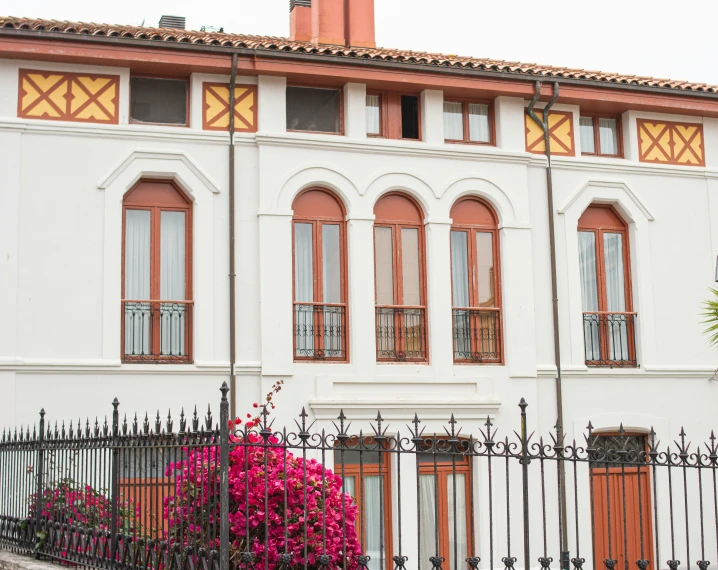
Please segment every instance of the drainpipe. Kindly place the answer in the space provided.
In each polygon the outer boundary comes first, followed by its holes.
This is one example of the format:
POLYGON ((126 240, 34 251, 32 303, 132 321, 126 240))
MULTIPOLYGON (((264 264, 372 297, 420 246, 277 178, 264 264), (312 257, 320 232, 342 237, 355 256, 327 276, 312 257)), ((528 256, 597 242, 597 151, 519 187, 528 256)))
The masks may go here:
POLYGON ((229 91, 229 200, 229 319, 230 357, 230 418, 236 418, 235 390, 236 386, 235 364, 236 356, 236 328, 235 259, 235 160, 234 137, 235 129, 234 122, 235 88, 238 58, 236 52, 232 57, 232 67, 229 91))
MULTIPOLYGON (((549 111, 559 97, 559 82, 553 82, 553 95, 551 99, 543 109, 543 121, 535 114, 533 109, 540 96, 541 82, 536 80, 535 93, 527 109, 527 115, 540 126, 544 134, 545 152, 547 159, 547 168, 546 172, 549 231, 552 290, 553 322, 554 352, 557 372, 555 386, 556 391, 558 446, 563 454, 564 449, 562 379, 560 344, 556 257, 555 233, 550 138, 548 123, 549 111)), ((569 570, 569 559, 567 525, 567 508, 565 466, 562 459, 558 463, 560 486, 560 504, 562 524, 561 547, 561 570, 569 570)))

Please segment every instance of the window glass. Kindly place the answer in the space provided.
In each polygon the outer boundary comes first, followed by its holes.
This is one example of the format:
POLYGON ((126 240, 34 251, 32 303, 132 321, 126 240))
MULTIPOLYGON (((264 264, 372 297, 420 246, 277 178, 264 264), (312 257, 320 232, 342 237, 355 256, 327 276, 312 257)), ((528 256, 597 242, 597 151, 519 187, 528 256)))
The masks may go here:
POLYGON ((376 275, 376 302, 380 305, 394 305, 393 257, 392 229, 388 227, 375 227, 375 253, 376 275))
POLYGON ((472 142, 491 142, 489 116, 489 105, 485 104, 468 104, 469 133, 469 140, 472 142))
POLYGON ((579 260, 582 290, 582 299, 583 311, 594 312, 598 310, 597 274, 596 251, 596 237, 594 232, 579 231, 579 260))
POLYGON ((467 241, 467 232, 463 231, 451 231, 451 252, 452 274, 452 298, 454 307, 470 307, 469 294, 468 244, 467 241))
POLYGON ((580 132, 581 148, 583 153, 596 153, 594 137, 594 119, 591 117, 580 117, 579 121, 580 123, 580 132))
POLYGON ((125 230, 126 234, 125 257, 125 298, 131 300, 150 300, 150 210, 135 210, 127 209, 126 214, 125 230))
POLYGON ((606 155, 614 155, 618 154, 618 143, 617 120, 612 118, 599 118, 598 122, 600 146, 601 154, 606 155))
POLYGON ((402 251, 403 305, 414 306, 421 305, 420 278, 419 253, 419 237, 417 228, 401 228, 401 235, 402 251))
POLYGON ((478 303, 480 307, 495 307, 494 288, 493 246, 493 234, 486 232, 476 232, 476 246, 478 289, 478 303))
POLYGON ((365 552, 371 559, 368 566, 368 570, 380 570, 385 567, 383 558, 386 554, 386 545, 382 549, 381 538, 381 516, 383 511, 382 503, 381 482, 382 476, 376 475, 364 477, 364 518, 366 541, 365 548, 365 552))
POLYGON ((466 524, 467 520, 466 503, 466 475, 461 472, 455 475, 451 474, 447 475, 447 491, 448 519, 447 524, 449 528, 449 555, 453 558, 456 552, 457 556, 456 561, 463 561, 467 559, 467 531, 466 524), (455 526, 458 539, 455 540, 454 531, 455 526))
POLYGON ((160 300, 185 300, 185 213, 174 211, 161 211, 161 218, 160 285, 160 300))
POLYGON ((443 105, 444 129, 445 140, 464 140, 463 108, 463 104, 459 102, 451 102, 445 101, 443 105))
POLYGON ((614 233, 604 233, 604 254, 606 285, 606 296, 607 310, 610 312, 626 312, 625 285, 624 274, 622 234, 614 233))
MULTIPOLYGON (((356 498, 356 486, 355 477, 351 476, 347 476, 343 478, 343 492, 349 495, 353 498, 356 498)), ((341 467, 337 467, 335 470, 336 475, 341 473, 341 467)))
POLYGON ((294 225, 295 231, 295 300, 298 302, 314 302, 314 290, 313 283, 314 279, 313 270, 312 224, 297 223, 294 225))
POLYGON ((419 570, 429 570, 433 567, 429 561, 430 557, 439 555, 440 546, 437 542, 436 518, 437 510, 435 491, 436 485, 434 474, 419 474, 420 526, 420 549, 419 570))
POLYGON ((329 303, 341 303, 341 280, 340 273, 341 267, 340 244, 340 230, 339 225, 329 224, 324 224, 322 227, 322 254, 323 260, 322 265, 323 273, 322 277, 323 281, 323 301, 329 303))
POLYGON ((401 95, 402 138, 407 139, 413 139, 417 140, 420 138, 419 133, 419 114, 418 97, 413 96, 401 95))
POLYGON ((341 133, 340 100, 340 90, 299 87, 287 87, 287 100, 286 104, 287 114, 287 130, 335 133, 341 133))
POLYGON ((372 135, 381 135, 381 111, 380 113, 381 95, 376 94, 366 96, 366 124, 367 134, 372 135))
POLYGON ((131 105, 130 116, 133 121, 139 122, 183 125, 187 124, 187 82, 183 80, 165 79, 138 77, 131 77, 131 105))

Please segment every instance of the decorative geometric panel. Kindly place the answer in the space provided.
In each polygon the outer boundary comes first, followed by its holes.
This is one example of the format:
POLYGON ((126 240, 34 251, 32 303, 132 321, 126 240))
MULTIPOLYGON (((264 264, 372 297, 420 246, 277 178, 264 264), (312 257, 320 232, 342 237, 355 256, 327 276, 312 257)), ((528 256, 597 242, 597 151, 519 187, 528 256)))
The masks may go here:
POLYGON ((23 118, 118 124, 119 76, 31 70, 19 69, 18 117, 23 118))
MULTIPOLYGON (((229 84, 215 83, 203 83, 203 130, 220 130, 225 131, 229 130, 229 84)), ((236 132, 257 132, 257 86, 251 85, 235 85, 234 125, 236 132)))
MULTIPOLYGON (((575 156, 573 124, 573 114, 570 112, 556 111, 550 111, 548 117, 548 122, 551 154, 559 156, 575 156)), ((543 131, 537 123, 527 115, 525 115, 526 137, 526 149, 528 153, 545 154, 545 144, 543 131)), ((543 114, 542 110, 536 110, 537 116, 543 120, 543 114)))
POLYGON ((653 121, 642 119, 637 119, 639 146, 639 158, 641 162, 649 162, 665 164, 682 165, 705 166, 705 161, 703 141, 703 125, 694 123, 679 123, 664 121, 653 121))

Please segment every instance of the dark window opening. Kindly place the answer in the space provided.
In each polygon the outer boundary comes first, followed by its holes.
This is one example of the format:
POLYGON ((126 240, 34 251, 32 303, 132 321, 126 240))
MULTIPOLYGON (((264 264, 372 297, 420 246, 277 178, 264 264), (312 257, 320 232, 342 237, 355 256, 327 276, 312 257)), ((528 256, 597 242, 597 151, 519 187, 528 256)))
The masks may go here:
POLYGON ((419 104, 417 96, 401 95, 401 102, 402 132, 402 138, 407 139, 413 139, 417 140, 420 138, 419 133, 419 104))
POLYGON ((334 133, 341 134, 341 91, 337 89, 328 89, 297 87, 287 87, 287 130, 334 133))
POLYGON ((130 116, 132 121, 136 122, 181 125, 187 125, 187 82, 184 80, 131 77, 131 107, 130 116))

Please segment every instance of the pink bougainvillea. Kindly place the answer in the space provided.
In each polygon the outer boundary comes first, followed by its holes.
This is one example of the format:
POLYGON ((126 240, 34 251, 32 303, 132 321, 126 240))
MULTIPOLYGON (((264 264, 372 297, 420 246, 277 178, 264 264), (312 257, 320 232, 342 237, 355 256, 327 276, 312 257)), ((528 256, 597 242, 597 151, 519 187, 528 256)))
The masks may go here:
MULTIPOLYGON (((251 551, 255 568, 264 568, 265 557, 270 570, 280 568, 282 555, 290 555, 283 561, 290 567, 303 567, 306 559, 307 567, 313 569, 323 568, 320 557, 326 554, 329 558, 326 567, 330 569, 343 568, 346 552, 346 567, 351 570, 357 569, 357 557, 361 552, 355 524, 358 509, 350 496, 341 493, 342 479, 313 459, 305 460, 295 456, 271 438, 264 445, 261 437, 249 433, 244 441, 233 438, 229 459, 229 512, 231 556, 241 567, 241 553, 251 551)), ((200 545, 216 549, 219 544, 219 463, 216 456, 218 447, 186 450, 185 459, 169 466, 167 475, 175 477, 175 494, 165 500, 165 515, 169 523, 171 541, 178 541, 184 545, 200 545)))

